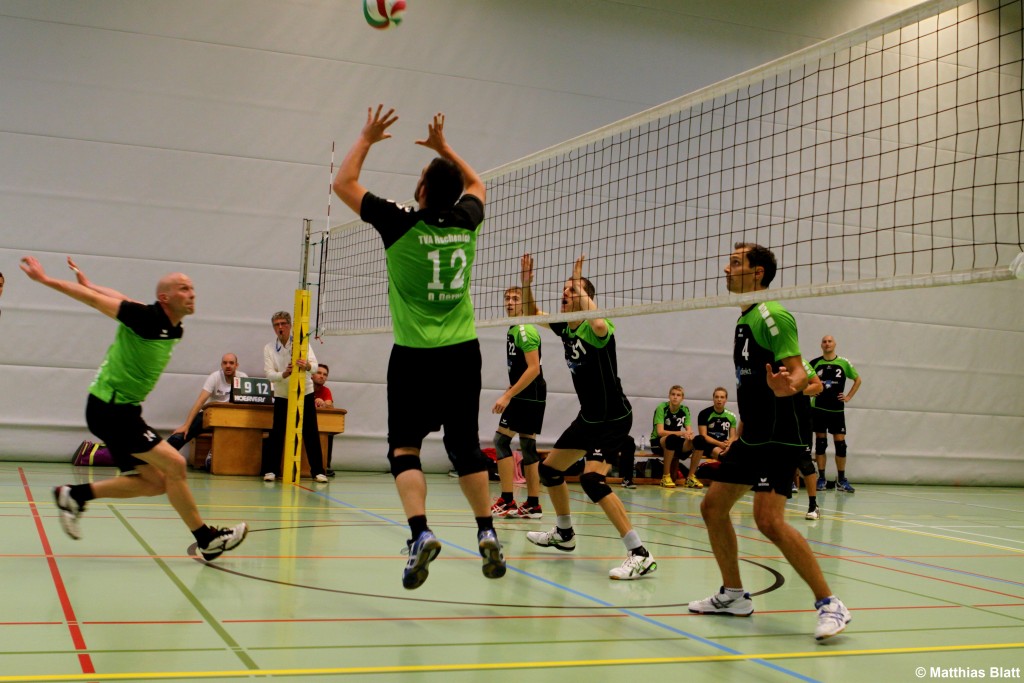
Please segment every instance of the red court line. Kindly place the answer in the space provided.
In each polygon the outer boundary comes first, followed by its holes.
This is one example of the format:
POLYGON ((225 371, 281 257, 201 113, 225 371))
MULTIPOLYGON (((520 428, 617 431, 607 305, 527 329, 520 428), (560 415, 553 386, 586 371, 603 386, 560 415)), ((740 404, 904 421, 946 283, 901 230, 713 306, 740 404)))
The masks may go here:
MULTIPOLYGON (((860 560, 852 558, 840 558, 846 561, 861 565, 868 566, 886 571, 890 571, 940 582, 977 590, 1018 600, 1024 600, 1022 596, 980 587, 980 586, 968 584, 951 580, 895 568, 891 567, 880 566, 864 560, 860 560)), ((981 575, 977 575, 983 578, 996 578, 981 575)), ((938 569, 947 569, 939 567, 938 569)))
POLYGON ((42 522, 23 469, 19 466, 18 470, 23 486, 25 495, 30 505, 32 515, 47 561, 54 584, 75 649, 79 652, 78 657, 82 671, 86 674, 97 673, 88 653, 86 644, 68 595, 44 528, 42 522))

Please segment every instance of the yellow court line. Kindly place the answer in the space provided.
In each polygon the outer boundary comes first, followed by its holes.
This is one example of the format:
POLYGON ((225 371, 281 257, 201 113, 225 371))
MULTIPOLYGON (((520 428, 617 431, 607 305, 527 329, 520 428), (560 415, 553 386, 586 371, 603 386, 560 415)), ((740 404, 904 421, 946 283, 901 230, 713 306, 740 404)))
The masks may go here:
POLYGON ((912 529, 881 524, 848 518, 844 518, 842 521, 874 528, 897 532, 905 533, 948 541, 954 541, 987 548, 996 549, 1020 553, 1024 553, 1024 549, 1005 546, 968 539, 912 529))
POLYGON ((837 651, 828 648, 802 652, 675 657, 491 663, 406 665, 402 666, 348 667, 299 669, 260 669, 190 672, 146 672, 95 674, 0 676, 0 683, 38 683, 52 681, 98 681, 230 678, 282 676, 304 676, 451 672, 540 669, 553 668, 621 666, 742 661, 877 655, 912 654, 982 650, 1024 649, 1024 643, 995 643, 989 644, 938 646, 837 651))

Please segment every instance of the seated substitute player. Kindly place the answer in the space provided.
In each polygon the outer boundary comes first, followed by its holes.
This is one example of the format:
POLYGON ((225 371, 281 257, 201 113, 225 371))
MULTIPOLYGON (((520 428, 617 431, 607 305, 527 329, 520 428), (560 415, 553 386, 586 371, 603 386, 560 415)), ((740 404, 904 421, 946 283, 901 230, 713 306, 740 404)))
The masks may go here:
MULTIPOLYGON (((314 387, 314 404, 316 408, 334 408, 333 395, 329 387, 326 386, 329 376, 330 371, 329 366, 323 363, 318 363, 316 371, 311 376, 314 387)), ((332 463, 334 435, 329 433, 327 441, 326 468, 325 475, 329 478, 333 478, 336 474, 332 468, 332 463)))
POLYGON ((238 364, 237 356, 233 353, 225 353, 222 357, 220 365, 221 369, 210 374, 205 381, 202 388, 187 417, 183 424, 174 430, 166 441, 179 451, 190 441, 203 431, 203 410, 209 403, 224 403, 229 401, 234 377, 247 377, 246 373, 237 370, 238 364))
POLYGON ((470 279, 479 229, 483 221, 486 187, 474 169, 457 154, 444 138, 444 114, 435 114, 426 139, 415 142, 439 154, 423 169, 414 194, 420 210, 404 209, 369 192, 358 179, 370 146, 391 137, 387 130, 398 118, 391 109, 382 114, 382 105, 368 110, 365 126, 343 160, 332 187, 345 204, 376 229, 384 243, 394 337, 387 378, 389 464, 410 526, 409 557, 402 577, 405 589, 417 589, 428 578, 428 566, 441 551, 441 544, 428 527, 426 515, 426 481, 419 456, 424 436, 444 428, 444 442, 459 475, 459 484, 476 517, 478 549, 483 559, 482 574, 492 580, 506 575, 506 564, 489 509, 488 459, 480 449, 478 427, 482 361, 470 291, 470 279), (428 401, 419 401, 410 416, 408 402, 425 391, 432 392, 428 401))
MULTIPOLYGON (((793 472, 805 452, 808 410, 802 394, 808 382, 800 353, 796 323, 792 315, 775 300, 744 307, 735 329, 733 357, 737 379, 737 399, 741 422, 738 440, 732 443, 722 461, 709 461, 699 474, 713 480, 701 503, 701 511, 723 583, 717 594, 688 604, 693 613, 750 616, 754 611, 753 601, 743 587, 739 569, 737 537, 730 514, 736 502, 753 488, 753 516, 759 530, 776 546, 812 590, 818 615, 814 637, 820 640, 840 633, 851 619, 849 611, 831 591, 817 561, 805 538, 785 520, 785 504, 790 497, 793 472)), ((738 242, 724 270, 728 292, 737 294, 766 290, 778 270, 773 252, 759 245, 738 242)))
POLYGON ((104 498, 122 499, 167 494, 168 500, 193 534, 200 554, 209 561, 238 546, 245 539, 248 529, 244 522, 229 528, 213 528, 203 522, 188 485, 185 459, 143 421, 141 404, 160 378, 176 345, 183 336, 182 318, 194 312, 195 294, 192 281, 182 273, 166 274, 156 285, 157 302, 147 306, 109 288, 95 285, 69 260, 69 264, 76 273, 78 283, 50 278, 36 259, 30 256, 22 258, 20 266, 29 278, 94 308, 119 322, 115 337, 90 387, 86 410, 86 420, 90 431, 106 444, 123 476, 82 484, 57 486, 54 493, 63 529, 73 539, 81 539, 80 518, 90 500, 104 498))
MULTIPOLYGON (((501 495, 490 509, 496 517, 542 519, 542 509, 539 502, 540 483, 538 474, 539 456, 537 452, 536 438, 542 428, 547 392, 541 364, 541 341, 536 327, 531 324, 520 324, 509 327, 506 340, 507 364, 510 386, 496 402, 491 412, 501 415, 494 439, 497 456, 497 467, 501 485, 501 495), (523 505, 515 503, 513 491, 515 472, 513 453, 511 447, 512 439, 518 432, 520 441, 523 473, 527 484, 527 499, 523 505)), ((510 287, 504 294, 504 303, 508 316, 513 317, 523 316, 522 287, 510 287)))
POLYGON ((717 387, 713 392, 713 405, 702 410, 698 415, 698 435, 693 439, 694 451, 700 451, 704 459, 716 460, 727 451, 730 445, 737 437, 737 420, 736 415, 725 408, 728 397, 728 391, 723 387, 717 387))
POLYGON ((812 417, 815 434, 815 450, 819 473, 818 490, 835 487, 836 491, 854 493, 855 489, 848 482, 845 471, 847 454, 845 410, 845 404, 851 400, 861 386, 862 379, 849 360, 836 354, 836 343, 834 337, 826 334, 821 341, 822 355, 810 361, 812 367, 823 383, 824 390, 812 400, 812 417), (826 466, 827 432, 833 435, 837 476, 835 483, 826 484, 826 466), (844 393, 847 379, 853 379, 854 383, 849 393, 844 393))
MULTIPOLYGON (((631 524, 623 503, 605 481, 611 465, 601 453, 619 453, 627 439, 631 441, 632 409, 618 378, 613 323, 605 318, 586 319, 547 324, 562 340, 566 360, 580 404, 579 415, 558 439, 539 467, 540 480, 547 488, 557 516, 555 527, 546 532, 528 532, 527 539, 536 545, 572 552, 576 544, 572 522, 568 487, 564 480, 564 471, 581 458, 587 458, 579 482, 587 496, 601 507, 620 535, 629 555, 622 565, 609 570, 609 578, 619 580, 637 579, 656 570, 657 565, 631 524)), ((583 255, 575 263, 571 278, 564 284, 561 308, 562 313, 583 313, 597 309, 594 285, 582 275, 583 255)), ((543 314, 536 306, 532 292, 533 260, 528 253, 522 259, 523 310, 526 315, 543 314)))
MULTIPOLYGON (((669 388, 668 401, 660 403, 656 408, 653 415, 653 424, 650 436, 651 452, 663 457, 663 472, 661 487, 675 488, 674 474, 679 462, 685 458, 686 454, 694 452, 692 441, 693 436, 689 408, 682 403, 685 397, 683 389, 679 384, 669 388)), ((691 461, 691 468, 686 480, 686 486, 692 488, 704 488, 692 475, 699 463, 700 456, 696 454, 696 461, 691 461)))

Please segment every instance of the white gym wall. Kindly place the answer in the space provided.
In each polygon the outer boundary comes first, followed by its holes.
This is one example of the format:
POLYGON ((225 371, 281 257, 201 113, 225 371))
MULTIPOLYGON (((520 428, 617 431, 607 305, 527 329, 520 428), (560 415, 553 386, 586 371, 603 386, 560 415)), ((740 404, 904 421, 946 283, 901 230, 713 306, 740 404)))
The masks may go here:
MULTIPOLYGON (((482 172, 913 5, 900 0, 718 0, 411 0, 404 25, 378 33, 363 22, 359 0, 92 0, 2 0, 0 8, 0 270, 7 277, 0 321, 0 460, 64 460, 86 435, 83 414, 87 387, 116 327, 113 321, 24 277, 16 263, 24 254, 35 254, 54 276, 69 277, 63 258, 70 253, 93 279, 147 302, 160 275, 178 269, 194 277, 198 308, 164 376, 144 406, 146 420, 165 433, 183 421, 203 382, 224 351, 235 351, 248 374, 262 374, 262 345, 271 340, 270 313, 293 307, 303 217, 326 229, 331 142, 336 141, 338 162, 363 124, 367 106, 383 101, 401 114, 392 140, 373 147, 362 178, 374 192, 405 201, 430 154, 411 142, 424 136, 431 114, 444 110, 449 141, 482 172)), ((850 481, 1024 484, 1024 370, 1015 357, 1024 344, 1024 287, 1015 282, 792 301, 806 357, 816 356, 821 335, 831 333, 864 377, 864 386, 848 408, 850 481)), ((715 385, 733 386, 731 335, 736 309, 617 319, 620 373, 635 408, 634 435, 649 430, 650 414, 672 384, 684 384, 693 415, 708 404, 715 385)), ((313 342, 316 355, 331 366, 336 403, 349 409, 347 432, 335 445, 335 468, 384 470, 386 336, 356 336, 313 342)), ((550 444, 575 413, 575 397, 554 335, 543 333, 550 401, 541 444, 550 444)), ((507 384, 501 328, 480 330, 485 364, 480 434, 488 446, 496 423, 489 407, 507 384)), ((448 469, 438 438, 424 447, 427 470, 448 469)), ((331 224, 347 221, 351 214, 335 199, 331 224)), ((428 386, 409 403, 431 400, 428 386)))

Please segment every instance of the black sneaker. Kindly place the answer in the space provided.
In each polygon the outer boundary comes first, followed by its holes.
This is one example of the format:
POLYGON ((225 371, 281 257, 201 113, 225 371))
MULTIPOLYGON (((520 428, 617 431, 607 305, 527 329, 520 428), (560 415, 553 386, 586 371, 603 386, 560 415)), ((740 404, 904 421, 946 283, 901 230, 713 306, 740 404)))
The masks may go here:
POLYGON ((636 486, 632 478, 622 478, 621 487, 628 489, 636 489, 636 486))
POLYGON ((222 553, 233 549, 242 543, 247 535, 248 529, 247 524, 243 522, 233 527, 215 529, 215 536, 206 547, 200 547, 199 550, 203 557, 207 561, 211 561, 219 557, 222 553))

